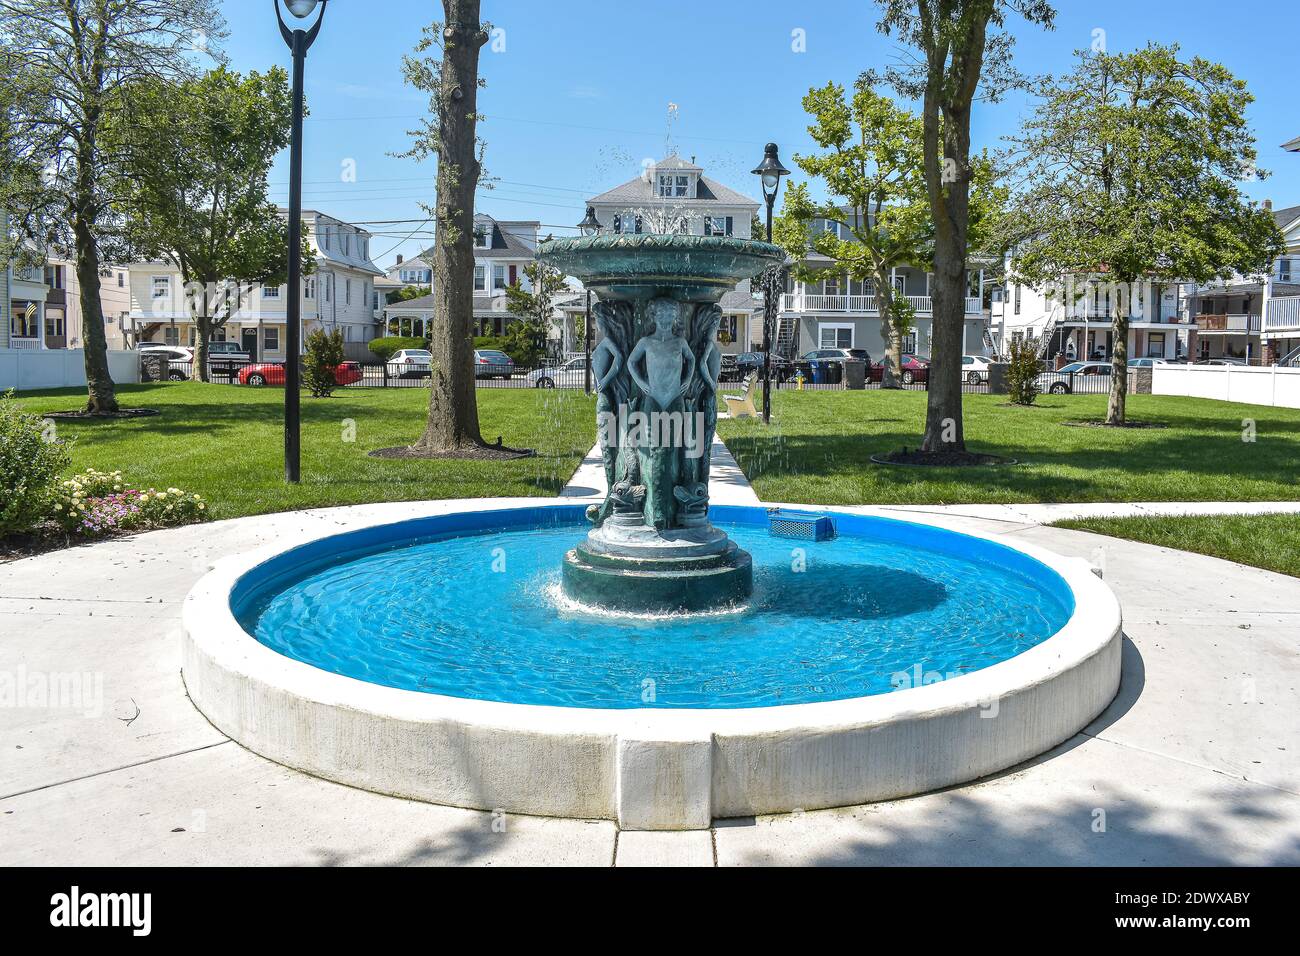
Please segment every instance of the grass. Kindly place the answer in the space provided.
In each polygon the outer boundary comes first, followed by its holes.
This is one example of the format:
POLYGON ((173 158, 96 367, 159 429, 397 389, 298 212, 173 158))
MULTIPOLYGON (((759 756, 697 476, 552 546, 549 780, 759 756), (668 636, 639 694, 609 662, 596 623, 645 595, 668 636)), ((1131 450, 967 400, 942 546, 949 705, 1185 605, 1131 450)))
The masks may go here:
MULTIPOLYGON (((118 387, 122 405, 152 407, 162 412, 158 417, 114 421, 58 422, 58 436, 73 439, 73 469, 120 469, 135 486, 174 487, 204 495, 215 519, 303 508, 386 501, 491 496, 553 496, 562 489, 594 439, 594 401, 570 390, 480 389, 478 395, 481 431, 490 442, 502 435, 507 446, 536 448, 537 457, 507 462, 382 460, 366 457, 369 450, 412 443, 423 429, 429 391, 421 388, 340 390, 331 399, 302 398, 302 483, 289 487, 283 479, 283 390, 185 382, 118 387)), ((84 400, 84 388, 19 393, 23 409, 36 413, 74 409, 84 400)))
POLYGON ((912 468, 872 464, 870 455, 919 445, 925 414, 925 391, 782 391, 774 394, 772 426, 753 420, 722 420, 718 430, 763 500, 834 505, 1123 501, 1300 500, 1300 410, 1167 396, 1129 396, 1129 417, 1166 424, 1165 429, 1109 429, 1066 427, 1062 421, 1104 417, 1106 396, 1042 396, 1035 407, 1008 407, 1004 396, 966 394, 964 404, 965 437, 970 450, 1019 459, 1018 466, 970 468, 912 468))
POLYGON ((1170 518, 1164 517, 1142 517, 1074 519, 1058 522, 1053 526, 1093 532, 1175 549, 1194 552, 1300 577, 1300 515, 1277 514, 1273 515, 1223 515, 1170 518))

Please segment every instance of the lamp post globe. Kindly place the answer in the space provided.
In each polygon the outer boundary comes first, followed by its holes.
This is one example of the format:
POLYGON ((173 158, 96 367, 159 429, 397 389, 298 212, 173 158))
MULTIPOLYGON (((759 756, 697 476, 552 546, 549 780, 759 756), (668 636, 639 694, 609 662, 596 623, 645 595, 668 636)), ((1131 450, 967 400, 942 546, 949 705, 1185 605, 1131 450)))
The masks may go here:
POLYGON ((290 13, 294 16, 300 19, 307 17, 312 13, 318 4, 319 0, 286 0, 286 5, 290 13))

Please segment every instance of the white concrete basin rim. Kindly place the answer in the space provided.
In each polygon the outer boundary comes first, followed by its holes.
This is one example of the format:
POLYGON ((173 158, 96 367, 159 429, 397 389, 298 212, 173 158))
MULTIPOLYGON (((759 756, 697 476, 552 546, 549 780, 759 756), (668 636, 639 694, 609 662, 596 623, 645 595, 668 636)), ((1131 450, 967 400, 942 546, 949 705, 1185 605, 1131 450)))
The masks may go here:
MULTIPOLYGON (((353 525, 304 532, 259 549, 222 559, 192 589, 184 601, 183 620, 186 639, 215 665, 289 695, 323 704, 416 722, 450 721, 528 733, 548 732, 661 739, 698 738, 716 735, 780 733, 793 730, 817 732, 869 727, 899 719, 986 707, 993 701, 1047 681, 1103 652, 1121 632, 1122 615, 1116 596, 1083 559, 1065 557, 1031 544, 976 532, 947 530, 1021 552, 1060 574, 1074 595, 1075 611, 1059 632, 1020 654, 971 673, 914 688, 834 701, 727 709, 627 709, 581 708, 487 701, 389 687, 326 671, 283 655, 260 643, 237 623, 230 598, 240 578, 259 565, 293 548, 360 528, 399 523, 374 513, 353 525)), ((528 508, 574 506, 570 500, 508 499, 462 499, 429 503, 422 516, 528 508)), ((834 515, 836 509, 805 505, 805 509, 834 515)), ((925 526, 944 528, 944 523, 927 519, 925 526)))

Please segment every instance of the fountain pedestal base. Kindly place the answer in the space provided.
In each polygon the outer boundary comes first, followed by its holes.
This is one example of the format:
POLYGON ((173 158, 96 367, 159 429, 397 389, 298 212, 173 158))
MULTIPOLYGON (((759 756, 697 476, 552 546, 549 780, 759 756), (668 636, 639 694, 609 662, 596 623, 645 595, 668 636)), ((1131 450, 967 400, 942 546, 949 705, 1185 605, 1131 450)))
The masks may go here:
POLYGON ((671 541, 659 546, 649 545, 639 549, 625 547, 614 553, 593 548, 590 540, 569 551, 563 561, 563 589, 569 597, 584 604, 615 610, 643 613, 669 613, 721 609, 743 602, 752 592, 752 557, 714 529, 708 529, 721 539, 702 554, 665 554, 676 549, 671 541))

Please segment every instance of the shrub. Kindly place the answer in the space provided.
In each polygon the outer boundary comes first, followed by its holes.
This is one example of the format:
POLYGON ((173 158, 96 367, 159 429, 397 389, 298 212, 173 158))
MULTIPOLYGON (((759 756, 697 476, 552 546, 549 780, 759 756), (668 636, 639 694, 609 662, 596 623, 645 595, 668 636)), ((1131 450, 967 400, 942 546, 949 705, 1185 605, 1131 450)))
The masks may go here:
POLYGON ((338 330, 329 333, 317 328, 307 336, 302 379, 304 386, 308 388, 313 397, 329 397, 337 385, 336 369, 344 360, 344 351, 342 333, 338 330))
POLYGON ((1040 363, 1037 355, 1036 340, 1012 340, 1009 350, 1009 362, 1007 372, 1007 383, 1010 400, 1013 404, 1032 405, 1039 392, 1038 377, 1041 373, 1040 363))
POLYGON ((128 487, 120 471, 106 472, 89 469, 58 484, 51 514, 53 521, 66 532, 91 537, 114 532, 166 527, 207 520, 206 504, 201 496, 172 488, 161 491, 151 488, 144 490, 128 487))
POLYGON ((386 363, 398 351, 405 349, 426 349, 430 346, 428 338, 390 336, 374 339, 369 344, 370 351, 378 357, 381 362, 386 363))
POLYGON ((60 472, 68 466, 70 457, 67 443, 53 438, 42 418, 20 411, 11 390, 0 397, 0 535, 27 532, 47 517, 55 492, 55 482, 60 472))

